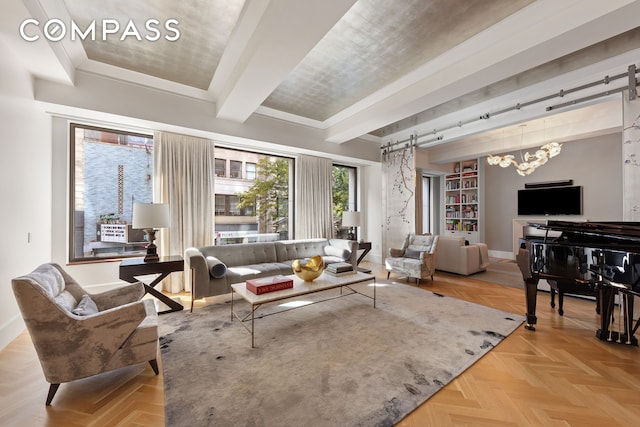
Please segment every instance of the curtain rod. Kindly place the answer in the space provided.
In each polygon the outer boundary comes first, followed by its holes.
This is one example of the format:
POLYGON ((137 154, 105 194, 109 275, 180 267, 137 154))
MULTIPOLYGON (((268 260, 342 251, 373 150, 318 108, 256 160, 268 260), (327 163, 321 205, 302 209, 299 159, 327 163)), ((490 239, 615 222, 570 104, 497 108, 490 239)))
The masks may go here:
POLYGON ((597 86, 602 84, 606 85, 613 81, 626 77, 630 80, 628 85, 552 106, 547 107, 545 111, 551 111, 584 102, 622 92, 628 88, 632 100, 636 98, 635 88, 638 84, 635 75, 640 69, 636 69, 635 63, 628 67, 628 72, 617 74, 613 76, 606 76, 599 80, 550 94, 536 99, 521 103, 490 113, 486 113, 478 117, 471 118, 425 133, 419 135, 415 132, 405 139, 397 141, 393 143, 389 141, 387 144, 380 147, 384 155, 396 151, 410 147, 410 146, 421 147, 444 139, 443 135, 418 143, 418 139, 423 137, 463 126, 481 120, 487 120, 492 117, 556 98, 561 98, 566 95, 597 86), (396 147, 401 144, 405 145, 402 147, 396 147))

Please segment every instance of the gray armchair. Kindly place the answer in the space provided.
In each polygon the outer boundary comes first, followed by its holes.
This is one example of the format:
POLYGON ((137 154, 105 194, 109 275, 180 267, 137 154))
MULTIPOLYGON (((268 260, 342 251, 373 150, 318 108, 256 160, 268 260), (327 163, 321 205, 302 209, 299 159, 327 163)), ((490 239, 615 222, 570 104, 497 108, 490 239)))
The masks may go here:
POLYGON ((385 260, 385 266, 388 273, 386 278, 389 279, 391 272, 415 278, 419 285, 420 279, 429 278, 433 279, 433 275, 435 270, 436 258, 439 236, 432 236, 431 234, 417 235, 410 233, 407 237, 402 248, 389 248, 389 255, 385 260))
POLYGON ((140 299, 144 294, 143 284, 139 283, 96 294, 89 294, 57 264, 43 264, 29 274, 12 280, 12 288, 33 343, 37 352, 45 378, 50 384, 46 405, 50 404, 60 384, 139 363, 148 362, 157 376, 158 320, 153 301, 140 299))

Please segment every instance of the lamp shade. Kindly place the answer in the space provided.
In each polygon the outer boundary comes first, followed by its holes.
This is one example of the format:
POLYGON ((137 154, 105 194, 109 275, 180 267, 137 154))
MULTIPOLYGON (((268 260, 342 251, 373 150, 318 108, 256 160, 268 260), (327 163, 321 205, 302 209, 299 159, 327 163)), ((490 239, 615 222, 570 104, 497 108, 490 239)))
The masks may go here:
POLYGON ((360 226, 360 212, 356 211, 344 211, 342 214, 342 226, 345 227, 356 227, 360 226))
POLYGON ((134 203, 133 210, 132 227, 135 229, 148 229, 165 228, 170 226, 170 222, 169 205, 160 203, 134 203))

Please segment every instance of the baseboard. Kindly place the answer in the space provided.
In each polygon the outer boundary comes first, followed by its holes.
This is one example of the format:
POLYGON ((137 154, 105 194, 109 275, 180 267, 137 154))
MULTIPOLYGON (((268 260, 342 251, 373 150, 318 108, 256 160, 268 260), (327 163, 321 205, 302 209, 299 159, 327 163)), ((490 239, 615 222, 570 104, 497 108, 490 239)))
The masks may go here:
POLYGON ((383 264, 383 260, 381 256, 377 255, 372 255, 371 253, 367 255, 364 261, 368 261, 373 263, 382 264, 383 264))
POLYGON ((515 260, 515 256, 513 252, 503 251, 489 250, 489 256, 493 258, 506 259, 508 259, 515 260))
POLYGON ((26 327, 22 318, 19 314, 12 318, 0 327, 0 350, 3 349, 19 335, 24 331, 26 327))
POLYGON ((88 293, 92 294, 96 294, 107 291, 113 289, 128 285, 130 284, 126 282, 121 281, 119 282, 103 283, 99 284, 89 285, 82 285, 83 289, 85 289, 88 293))

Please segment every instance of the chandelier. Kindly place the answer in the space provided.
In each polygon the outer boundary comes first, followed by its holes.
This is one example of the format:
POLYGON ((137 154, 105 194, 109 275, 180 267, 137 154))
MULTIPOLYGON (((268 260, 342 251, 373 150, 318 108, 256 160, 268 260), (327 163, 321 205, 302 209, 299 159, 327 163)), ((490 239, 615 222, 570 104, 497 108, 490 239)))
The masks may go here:
MULTIPOLYGON (((512 165, 516 167, 516 170, 519 175, 524 176, 531 174, 533 172, 539 167, 543 165, 551 158, 555 157, 561 152, 562 144, 556 142, 552 142, 543 145, 532 154, 527 151, 523 156, 521 151, 521 163, 516 162, 514 155, 507 155, 499 156, 489 155, 487 161, 489 165, 498 165, 504 168, 506 168, 512 165)), ((522 125, 521 140, 521 145, 522 145, 524 130, 523 130, 526 125, 522 125)))

